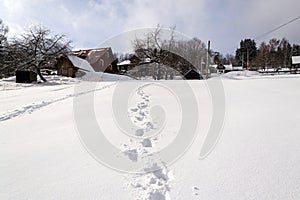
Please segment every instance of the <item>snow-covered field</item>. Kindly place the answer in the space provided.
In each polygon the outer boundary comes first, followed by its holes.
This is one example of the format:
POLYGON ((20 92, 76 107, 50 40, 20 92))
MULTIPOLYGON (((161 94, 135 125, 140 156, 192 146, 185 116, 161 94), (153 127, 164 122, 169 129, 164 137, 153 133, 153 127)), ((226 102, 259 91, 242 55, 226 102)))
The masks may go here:
MULTIPOLYGON (((82 143, 82 133, 78 127, 78 121, 74 117, 74 100, 92 92, 94 99, 94 111, 97 123, 108 141, 121 151, 119 156, 125 156, 129 162, 135 163, 144 156, 157 152, 169 147, 176 138, 176 134, 182 121, 180 101, 175 95, 184 95, 186 91, 174 93, 166 86, 168 82, 160 81, 150 84, 144 83, 125 99, 129 118, 139 129, 133 131, 131 135, 125 135, 117 124, 113 109, 115 94, 120 82, 98 82, 96 87, 85 93, 76 93, 76 87, 85 81, 56 77, 47 83, 37 84, 17 84, 11 79, 0 80, 0 199, 145 199, 150 200, 173 199, 207 199, 211 200, 224 199, 283 199, 296 200, 300 198, 300 76, 296 75, 291 76, 287 75, 263 77, 258 74, 249 72, 235 72, 224 75, 222 79, 225 95, 225 108, 226 112, 222 131, 215 147, 211 153, 202 160, 199 155, 210 126, 213 113, 212 99, 206 81, 168 81, 180 91, 184 84, 188 83, 195 95, 198 108, 198 125, 195 137, 190 147, 173 163, 155 162, 161 170, 138 174, 122 172, 122 164, 118 165, 119 170, 111 169, 116 167, 97 161, 91 150, 82 143), (153 119, 151 107, 160 105, 165 109, 165 114, 153 119), (151 137, 138 138, 152 131, 158 132, 151 137), (154 130, 161 126, 161 131, 154 130), (158 124, 165 119, 164 124, 158 124)), ((127 81, 131 84, 142 84, 138 81, 127 81)), ((103 155, 112 153, 103 151, 103 155)))

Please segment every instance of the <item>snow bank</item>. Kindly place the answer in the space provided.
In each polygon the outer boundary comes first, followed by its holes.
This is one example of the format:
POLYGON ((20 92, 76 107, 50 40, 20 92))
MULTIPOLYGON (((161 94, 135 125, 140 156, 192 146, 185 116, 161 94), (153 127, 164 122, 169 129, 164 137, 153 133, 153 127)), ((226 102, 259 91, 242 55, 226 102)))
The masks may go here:
POLYGON ((124 81, 133 80, 133 79, 127 76, 123 75, 119 75, 106 73, 100 72, 86 72, 84 76, 80 78, 81 80, 88 81, 124 81))
POLYGON ((245 70, 243 71, 234 71, 226 73, 215 77, 220 77, 223 79, 241 80, 252 79, 278 79, 299 78, 300 76, 300 74, 265 74, 255 71, 249 71, 245 70))
POLYGON ((226 73, 221 75, 222 78, 229 79, 247 79, 255 77, 260 77, 262 76, 259 72, 255 71, 249 71, 245 70, 243 71, 234 71, 226 73))

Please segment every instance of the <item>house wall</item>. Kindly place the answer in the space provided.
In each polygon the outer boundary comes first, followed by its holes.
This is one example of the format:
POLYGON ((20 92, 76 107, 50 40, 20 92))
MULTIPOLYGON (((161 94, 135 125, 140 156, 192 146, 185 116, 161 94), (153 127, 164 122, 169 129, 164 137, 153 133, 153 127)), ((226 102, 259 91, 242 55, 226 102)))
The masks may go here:
POLYGON ((62 76, 71 77, 75 77, 76 71, 77 73, 77 68, 75 68, 71 62, 67 58, 63 57, 61 57, 58 61, 56 67, 57 65, 57 74, 62 76))
POLYGON ((99 48, 101 49, 96 49, 90 50, 90 51, 86 59, 89 62, 96 72, 102 72, 113 71, 112 64, 115 59, 114 58, 111 48, 99 48))

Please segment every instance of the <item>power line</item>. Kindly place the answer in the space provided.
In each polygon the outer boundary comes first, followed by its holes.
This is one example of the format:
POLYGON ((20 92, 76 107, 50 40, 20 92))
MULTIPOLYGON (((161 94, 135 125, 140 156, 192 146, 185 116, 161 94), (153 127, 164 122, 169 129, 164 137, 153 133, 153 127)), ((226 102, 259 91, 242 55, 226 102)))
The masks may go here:
POLYGON ((291 23, 299 19, 300 19, 300 16, 299 16, 295 18, 294 18, 291 20, 273 29, 258 36, 253 39, 257 40, 270 34, 271 33, 276 31, 284 27, 285 26, 286 26, 291 23))
MULTIPOLYGON (((264 37, 270 34, 271 33, 276 31, 284 27, 285 26, 289 25, 290 24, 299 19, 300 19, 300 16, 299 16, 295 18, 294 18, 287 22, 275 28, 260 35, 255 37, 254 40, 257 40, 255 41, 259 40, 259 39, 264 37)), ((230 51, 232 50, 236 47, 232 47, 234 48, 227 50, 230 51)))

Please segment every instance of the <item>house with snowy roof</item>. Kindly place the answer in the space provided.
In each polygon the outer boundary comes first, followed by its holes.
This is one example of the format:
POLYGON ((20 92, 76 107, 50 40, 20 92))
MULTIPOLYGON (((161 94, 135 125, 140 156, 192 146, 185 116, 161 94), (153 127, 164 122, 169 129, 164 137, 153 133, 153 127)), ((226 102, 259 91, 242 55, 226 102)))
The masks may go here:
POLYGON ((105 47, 107 48, 97 48, 93 49, 83 50, 71 51, 70 55, 79 57, 80 58, 85 59, 93 68, 95 72, 99 72, 118 73, 117 60, 114 56, 111 48, 109 47, 105 47))
POLYGON ((130 55, 128 59, 124 60, 117 64, 118 68, 118 69, 121 73, 125 73, 130 70, 137 66, 138 65, 143 63, 140 62, 142 62, 137 56, 133 54, 134 55, 130 55))
POLYGON ((100 48, 84 50, 79 50, 70 52, 69 55, 61 55, 57 60, 55 67, 57 70, 57 74, 64 76, 73 77, 80 76, 80 72, 101 72, 114 73, 118 73, 117 60, 114 56, 111 47, 107 47, 105 48, 100 48))
POLYGON ((215 65, 210 65, 210 68, 215 70, 212 71, 216 71, 218 73, 225 73, 236 70, 237 71, 239 70, 237 69, 231 64, 224 64, 226 65, 220 64, 213 64, 215 65))

